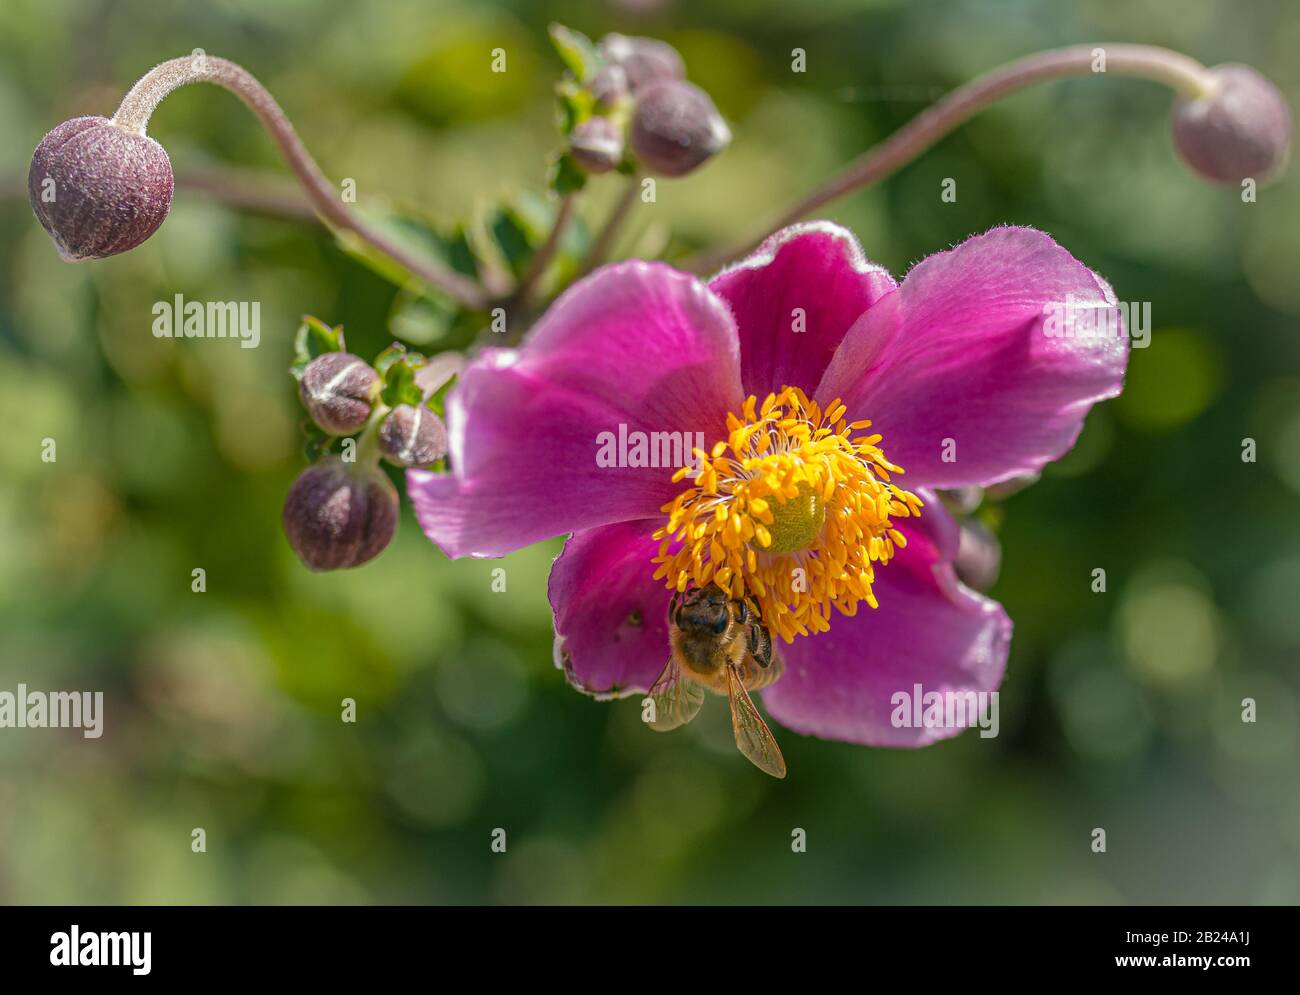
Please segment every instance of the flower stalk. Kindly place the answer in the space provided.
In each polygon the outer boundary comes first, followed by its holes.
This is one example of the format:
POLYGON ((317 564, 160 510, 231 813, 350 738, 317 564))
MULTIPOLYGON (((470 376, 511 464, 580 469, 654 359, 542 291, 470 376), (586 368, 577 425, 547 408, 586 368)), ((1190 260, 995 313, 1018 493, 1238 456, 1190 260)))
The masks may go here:
POLYGON ((510 295, 509 306, 511 311, 525 312, 532 302, 532 298, 538 284, 556 253, 572 219, 576 205, 576 194, 570 193, 561 196, 552 226, 545 241, 533 256, 515 289, 510 295))
POLYGON ((611 211, 596 238, 591 244, 580 265, 579 276, 586 275, 605 261, 635 201, 640 187, 641 177, 635 174, 629 177, 623 191, 611 211))
POLYGON ((686 262, 685 268, 698 273, 711 272, 749 252, 767 233, 787 226, 811 214, 834 200, 883 180, 914 159, 966 121, 999 100, 1041 82, 1072 77, 1106 74, 1145 79, 1164 84, 1186 99, 1199 99, 1211 94, 1215 85, 1211 70, 1193 58, 1166 48, 1134 44, 1098 44, 1073 46, 1036 53, 1003 65, 958 87, 887 138, 858 157, 816 189, 794 203, 753 237, 725 248, 698 254, 686 262), (1099 53, 1104 53, 1104 71, 1098 68, 1099 53))
POLYGON ((237 63, 201 52, 163 62, 144 75, 125 96, 111 121, 120 128, 142 137, 153 112, 161 100, 177 88, 195 82, 210 82, 234 93, 252 111, 275 142, 322 220, 334 228, 350 232, 425 282, 468 307, 479 308, 486 304, 486 293, 475 283, 434 261, 417 258, 370 226, 346 205, 303 144, 283 110, 263 85, 237 63))

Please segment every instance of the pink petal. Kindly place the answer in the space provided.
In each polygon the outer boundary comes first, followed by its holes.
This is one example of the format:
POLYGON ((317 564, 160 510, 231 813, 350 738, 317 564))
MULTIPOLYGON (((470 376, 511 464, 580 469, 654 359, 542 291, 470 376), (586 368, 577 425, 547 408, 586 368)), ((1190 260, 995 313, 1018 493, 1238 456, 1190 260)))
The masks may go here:
POLYGON ((889 272, 867 261, 852 233, 827 221, 790 226, 770 236, 752 255, 714 277, 708 286, 727 301, 735 315, 740 337, 742 380, 745 392, 761 399, 786 386, 798 386, 811 395, 844 336, 859 316, 896 285, 889 272), (796 311, 802 315, 803 331, 795 331, 796 311))
POLYGON ((605 699, 647 690, 667 664, 670 653, 667 614, 671 594, 661 582, 654 581, 652 560, 659 547, 649 536, 661 523, 658 519, 617 523, 572 535, 553 565, 548 585, 556 632, 555 658, 570 683, 579 690, 605 699))
POLYGON ((949 562, 956 549, 957 526, 931 495, 922 494, 927 503, 920 520, 900 525, 910 542, 889 565, 878 569, 874 588, 881 606, 873 611, 863 604, 854 617, 835 617, 828 632, 800 638, 777 649, 785 661, 785 673, 762 696, 769 712, 775 720, 795 731, 824 738, 886 747, 919 747, 958 734, 963 728, 897 728, 891 723, 897 691, 912 695, 917 684, 925 691, 995 691, 1001 683, 1010 646, 1012 623, 999 604, 960 585, 949 562))
POLYGON ((929 257, 913 268, 898 289, 861 318, 842 342, 815 395, 823 404, 840 396, 853 419, 872 418, 887 456, 907 471, 900 483, 907 487, 985 485, 1039 469, 1071 448, 1093 403, 1120 392, 1129 347, 1121 322, 1108 334, 1071 337, 1047 334, 1045 308, 1070 301, 1097 308, 1096 317, 1118 320, 1114 294, 1108 285, 1046 235, 1032 229, 1006 227, 972 238, 955 248, 929 257), (948 439, 955 443, 955 461, 943 461, 948 439))
POLYGON ((472 363, 448 398, 448 424, 453 474, 408 471, 408 489, 424 532, 450 556, 497 556, 550 536, 656 514, 682 487, 671 482, 677 465, 598 467, 598 436, 607 432, 682 433, 686 462, 701 432, 705 448, 725 433, 725 415, 741 404, 737 335, 726 306, 701 281, 661 264, 633 261, 603 268, 569 289, 554 303, 519 350, 491 349, 472 363))

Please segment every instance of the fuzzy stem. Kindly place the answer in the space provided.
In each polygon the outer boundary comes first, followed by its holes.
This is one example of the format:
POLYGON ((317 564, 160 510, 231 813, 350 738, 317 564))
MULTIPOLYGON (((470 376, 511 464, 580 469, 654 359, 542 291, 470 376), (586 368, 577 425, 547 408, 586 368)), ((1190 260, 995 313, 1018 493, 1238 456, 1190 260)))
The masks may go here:
POLYGON ((576 194, 570 193, 563 196, 559 203, 551 229, 543 244, 534 255, 515 289, 510 296, 510 309, 523 311, 530 305, 532 294, 558 249, 564 234, 572 219, 576 203, 576 194))
POLYGON ((634 174, 629 178, 625 188, 600 231, 580 264, 579 275, 585 275, 602 263, 612 247, 618 233, 636 199, 641 177, 634 174))
POLYGON ((435 262, 416 258, 367 224, 343 203, 338 192, 324 174, 298 137, 289 119, 269 92, 254 77, 236 63, 198 52, 193 55, 170 60, 151 69, 128 91, 112 120, 117 126, 143 136, 152 113, 160 101, 178 87, 194 82, 210 82, 231 91, 249 107, 272 137, 322 219, 334 228, 350 231, 413 274, 470 308, 485 307, 486 295, 477 284, 435 262))
MULTIPOLYGON (((787 209, 764 233, 788 226, 834 200, 886 178, 970 118, 998 100, 1038 82, 1071 77, 1103 74, 1092 69, 1098 50, 1105 52, 1105 74, 1147 79, 1163 84, 1188 97, 1200 97, 1214 86, 1205 66, 1184 54, 1163 48, 1131 44, 1101 44, 1075 46, 1032 54, 995 69, 954 90, 787 209)), ((761 239, 762 235, 721 251, 702 253, 685 263, 694 272, 710 272, 748 252, 761 239)))
POLYGON ((370 417, 357 438, 356 463, 362 467, 375 467, 379 465, 380 454, 378 437, 381 425, 392 409, 376 398, 370 417))

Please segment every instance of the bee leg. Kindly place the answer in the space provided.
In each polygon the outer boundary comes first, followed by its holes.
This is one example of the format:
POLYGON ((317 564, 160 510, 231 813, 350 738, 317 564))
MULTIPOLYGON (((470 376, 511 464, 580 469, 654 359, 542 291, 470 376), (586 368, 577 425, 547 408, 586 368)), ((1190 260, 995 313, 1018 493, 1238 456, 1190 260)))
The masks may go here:
POLYGON ((681 591, 674 591, 670 603, 668 617, 671 624, 677 625, 677 610, 683 595, 681 591))
POLYGON ((770 634, 766 628, 760 624, 754 623, 749 630, 749 651, 752 657, 765 669, 769 667, 772 661, 772 646, 770 634))

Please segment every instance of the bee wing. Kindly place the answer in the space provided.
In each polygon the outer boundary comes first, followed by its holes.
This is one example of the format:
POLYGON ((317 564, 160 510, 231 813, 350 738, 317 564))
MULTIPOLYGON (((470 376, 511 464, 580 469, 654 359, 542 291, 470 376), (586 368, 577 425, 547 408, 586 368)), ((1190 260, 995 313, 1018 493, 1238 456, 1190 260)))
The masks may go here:
POLYGON ((678 662, 671 657, 664 670, 648 691, 653 701, 655 718, 647 724, 654 730, 664 732, 675 729, 691 721, 698 712, 705 698, 705 693, 702 686, 683 677, 678 662))
POLYGON ((728 666, 728 690, 734 733, 738 749, 753 763, 763 771, 777 778, 784 778, 786 774, 786 765, 778 745, 769 729, 759 714, 736 667, 728 666))

